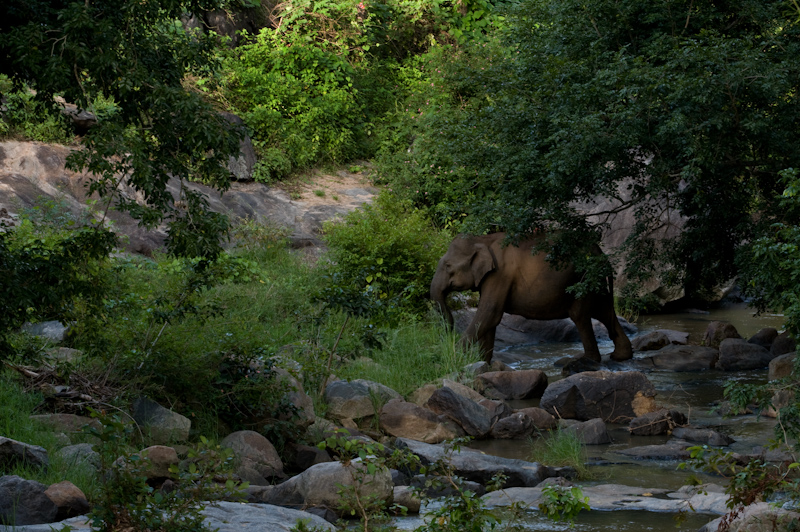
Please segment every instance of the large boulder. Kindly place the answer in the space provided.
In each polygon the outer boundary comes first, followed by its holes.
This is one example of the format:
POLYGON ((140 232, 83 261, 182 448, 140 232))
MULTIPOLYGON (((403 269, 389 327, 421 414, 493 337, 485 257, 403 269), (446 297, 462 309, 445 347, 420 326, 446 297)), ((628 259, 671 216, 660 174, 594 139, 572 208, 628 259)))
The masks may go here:
POLYGON ((428 400, 426 406, 435 413, 449 418, 462 427, 467 434, 476 438, 480 438, 488 434, 491 428, 492 414, 487 408, 454 392, 451 388, 440 388, 434 392, 428 400))
POLYGON ((770 349, 771 353, 775 356, 778 356, 784 354, 796 352, 796 341, 787 331, 780 334, 774 339, 770 349))
POLYGON ((571 419, 585 420, 600 418, 607 422, 618 423, 626 422, 638 416, 655 410, 655 389, 643 373, 635 371, 619 372, 598 371, 580 373, 563 379, 548 386, 540 402, 540 407, 557 417, 571 419))
POLYGON ((172 411, 145 397, 138 397, 133 404, 133 418, 153 444, 165 444, 186 441, 190 435, 191 421, 182 415, 172 411))
POLYGON ((155 445, 144 449, 140 453, 147 461, 147 466, 144 473, 148 480, 161 480, 173 477, 170 471, 170 467, 178 465, 180 461, 176 450, 172 447, 160 445, 155 445))
POLYGON ((58 513, 58 507, 46 494, 47 486, 38 482, 24 479, 18 476, 2 476, 0 480, 0 525, 20 526, 54 522, 58 513))
POLYGON ((720 356, 715 368, 725 371, 736 371, 766 368, 774 357, 770 351, 759 345, 750 343, 742 339, 730 338, 725 338, 720 344, 719 348, 720 356))
POLYGON ((442 386, 453 390, 453 391, 466 398, 478 403, 487 398, 477 391, 476 390, 465 385, 449 379, 443 379, 442 386))
POLYGON ((357 490, 362 500, 369 498, 387 504, 391 502, 393 494, 393 484, 390 471, 385 468, 377 468, 373 474, 369 474, 367 467, 359 458, 344 464, 340 462, 332 462, 316 464, 298 475, 276 486, 261 486, 249 491, 250 496, 258 502, 291 507, 306 507, 313 506, 324 507, 337 511, 341 515, 350 514, 341 507, 349 490, 357 490))
POLYGON ((440 416, 429 410, 412 403, 404 401, 400 398, 396 398, 385 404, 380 413, 380 425, 384 431, 393 436, 407 438, 428 443, 437 443, 464 435, 460 427, 444 416, 440 416))
POLYGON ((477 376, 475 380, 476 386, 489 399, 510 400, 527 399, 541 397, 547 386, 548 380, 546 374, 540 370, 533 369, 529 370, 489 372, 477 376))
POLYGON ((767 327, 759 330, 758 332, 748 339, 748 343, 753 343, 761 346, 767 349, 771 349, 772 344, 777 337, 778 333, 777 329, 771 327, 767 327))
POLYGON ((406 439, 400 438, 396 441, 398 448, 405 448, 419 457, 424 465, 444 459, 453 467, 454 473, 462 478, 483 484, 487 483, 498 473, 503 473, 506 477, 503 487, 524 486, 535 486, 547 477, 556 476, 555 471, 538 463, 487 455, 483 453, 463 447, 456 452, 449 452, 450 448, 443 444, 433 445, 406 439))
POLYGON ((376 406, 381 407, 380 403, 385 403, 392 399, 400 397, 399 393, 382 384, 362 379, 350 381, 334 381, 328 384, 325 389, 325 399, 328 404, 328 416, 337 419, 358 419, 377 414, 376 406))
POLYGON ((780 379, 789 376, 793 370, 797 353, 785 353, 787 354, 779 355, 770 361, 768 367, 769 369, 768 374, 768 378, 770 381, 780 379))
POLYGON ((703 345, 714 348, 719 347, 722 341, 730 338, 737 339, 741 339, 741 336, 733 325, 727 322, 719 321, 711 321, 708 325, 703 338, 703 345))
POLYGON ((682 413, 676 410, 671 410, 664 408, 635 418, 630 422, 629 427, 631 434, 642 436, 662 435, 667 433, 677 427, 687 423, 687 417, 682 413))
POLYGON ((44 493, 57 507, 58 511, 55 519, 59 521, 72 517, 87 514, 91 507, 84 493, 76 486, 68 481, 64 481, 50 485, 44 493))
POLYGON ((232 449, 236 458, 239 462, 236 473, 243 479, 255 485, 268 485, 270 479, 278 479, 285 478, 282 462, 275 448, 270 441, 258 432, 246 430, 232 433, 221 441, 219 445, 232 449))
POLYGON ((646 369, 654 369, 681 372, 701 371, 710 369, 714 367, 719 357, 719 353, 717 349, 702 346, 688 345, 668 345, 649 356, 636 359, 637 366, 646 369))
POLYGON ((18 464, 28 464, 37 467, 47 468, 49 464, 47 452, 43 447, 28 444, 0 436, 0 465, 3 469, 10 468, 18 464))

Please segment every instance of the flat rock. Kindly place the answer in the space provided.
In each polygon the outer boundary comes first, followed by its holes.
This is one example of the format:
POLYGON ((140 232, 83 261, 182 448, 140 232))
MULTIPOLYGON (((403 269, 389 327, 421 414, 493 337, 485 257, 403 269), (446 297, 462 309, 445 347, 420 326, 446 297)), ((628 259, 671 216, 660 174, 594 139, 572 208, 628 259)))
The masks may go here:
MULTIPOLYGON (((485 485, 496 473, 503 473, 506 477, 504 487, 523 486, 535 486, 549 476, 556 476, 553 470, 537 463, 488 455, 463 447, 457 452, 449 453, 449 462, 454 469, 455 474, 465 479, 477 482, 485 485)), ((441 459, 448 455, 448 447, 441 445, 432 445, 401 438, 397 438, 397 444, 398 448, 405 448, 421 458, 423 464, 429 464, 441 459)))
POLYGON ((540 407, 557 417, 582 420, 600 418, 608 422, 627 422, 640 415, 655 410, 655 389, 643 373, 634 371, 619 372, 598 371, 585 372, 570 376, 549 385, 542 397, 540 407))
POLYGON ((685 441, 679 440, 671 440, 665 444, 657 445, 649 445, 629 448, 617 451, 618 453, 632 458, 646 460, 684 460, 690 458, 690 453, 686 450, 692 445, 685 441))

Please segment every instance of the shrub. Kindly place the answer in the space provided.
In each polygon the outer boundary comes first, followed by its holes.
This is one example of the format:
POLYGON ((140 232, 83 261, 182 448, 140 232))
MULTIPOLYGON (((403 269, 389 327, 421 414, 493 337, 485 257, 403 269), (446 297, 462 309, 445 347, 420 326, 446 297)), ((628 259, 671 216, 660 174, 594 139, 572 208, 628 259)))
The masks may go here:
POLYGON ((384 192, 377 198, 376 203, 349 214, 343 221, 326 224, 324 239, 329 246, 328 285, 321 296, 324 301, 334 303, 361 298, 362 304, 357 313, 381 316, 390 320, 405 312, 420 316, 428 309, 426 298, 438 259, 445 251, 449 238, 444 232, 434 229, 426 216, 392 194, 384 192))
POLYGON ((0 92, 3 96, 3 101, 0 107, 0 137, 16 137, 40 142, 70 144, 74 137, 69 120, 61 111, 60 107, 54 101, 49 107, 34 98, 34 93, 27 85, 15 89, 10 79, 2 74, 0 78, 0 92))

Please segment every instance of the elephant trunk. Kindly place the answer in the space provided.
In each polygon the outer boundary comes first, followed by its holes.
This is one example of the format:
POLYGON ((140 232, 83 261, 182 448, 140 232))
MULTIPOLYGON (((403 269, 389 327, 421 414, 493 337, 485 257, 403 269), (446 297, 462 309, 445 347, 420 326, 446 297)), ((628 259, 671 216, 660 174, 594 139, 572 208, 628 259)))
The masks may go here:
POLYGON ((446 298, 449 292, 449 284, 446 278, 437 272, 432 282, 430 290, 430 296, 436 307, 443 315, 449 327, 453 327, 454 323, 454 319, 451 311, 446 303, 446 298))

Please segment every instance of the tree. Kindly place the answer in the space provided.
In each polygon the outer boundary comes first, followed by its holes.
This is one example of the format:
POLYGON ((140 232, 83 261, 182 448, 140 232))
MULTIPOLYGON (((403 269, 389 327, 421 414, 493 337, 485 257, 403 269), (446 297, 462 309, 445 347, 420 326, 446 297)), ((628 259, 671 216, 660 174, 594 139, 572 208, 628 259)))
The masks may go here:
POLYGON ((224 191, 229 182, 228 159, 239 152, 240 133, 197 93, 184 88, 183 81, 188 72, 214 68, 215 36, 186 32, 178 19, 185 13, 221 8, 224 0, 113 0, 74 2, 67 0, 9 0, 0 6, 0 73, 10 76, 18 86, 26 84, 34 89, 39 100, 50 102, 57 93, 80 108, 88 108, 98 101, 110 102, 97 125, 83 138, 82 147, 69 155, 68 166, 77 171, 87 170, 95 175, 89 189, 129 212, 148 228, 166 220, 169 225, 168 249, 179 255, 213 257, 220 252, 219 236, 228 228, 225 217, 209 211, 205 196, 182 186, 178 199, 166 189, 169 178, 200 181, 224 191), (144 198, 144 205, 119 194, 123 179, 144 198))
MULTIPOLYGON (((538 229, 559 229, 557 242, 550 251, 556 260, 573 255, 585 239, 596 239, 605 227, 605 219, 588 217, 580 208, 598 197, 616 198, 615 212, 632 208, 638 222, 628 242, 628 274, 636 278, 649 273, 656 258, 664 262, 689 295, 701 295, 715 284, 735 276, 735 256, 741 244, 759 235, 776 211, 775 197, 781 192, 779 172, 800 163, 800 29, 796 14, 785 1, 737 0, 722 2, 700 1, 601 0, 594 2, 536 0, 522 4, 513 14, 499 60, 478 62, 469 73, 463 66, 451 68, 457 75, 443 81, 458 87, 460 111, 429 116, 408 147, 412 157, 435 159, 416 166, 428 182, 442 180, 428 162, 444 161, 454 173, 445 175, 462 194, 452 211, 468 213, 473 232, 499 227, 519 236, 538 229), (651 236, 663 222, 663 210, 675 211, 687 219, 681 236, 660 245, 651 236)), ((423 200, 433 205, 438 197, 423 200)))

